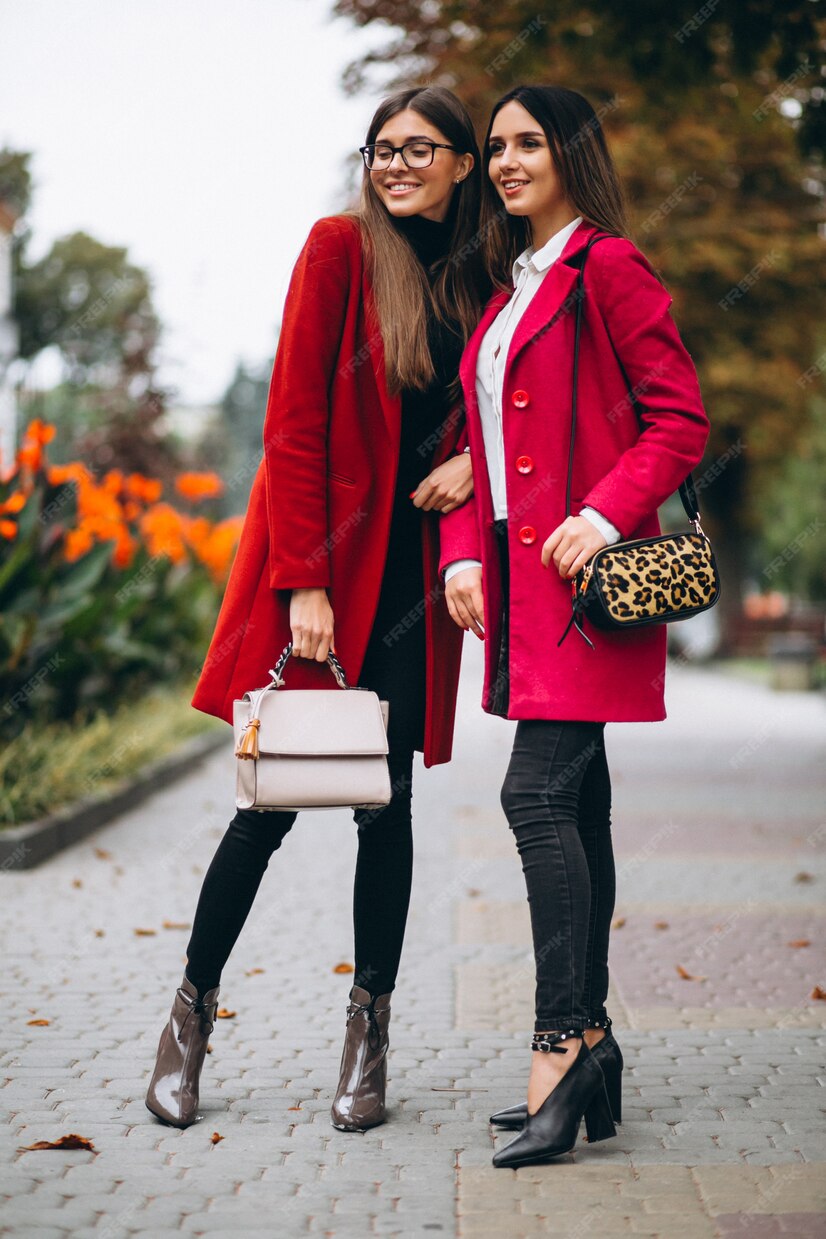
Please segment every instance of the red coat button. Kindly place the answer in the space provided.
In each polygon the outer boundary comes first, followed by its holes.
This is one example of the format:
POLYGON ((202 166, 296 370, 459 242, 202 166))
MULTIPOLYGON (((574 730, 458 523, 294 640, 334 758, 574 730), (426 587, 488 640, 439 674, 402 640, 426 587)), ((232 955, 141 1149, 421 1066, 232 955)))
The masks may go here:
POLYGON ((537 536, 536 529, 533 527, 528 525, 521 528, 518 532, 519 540, 525 545, 529 545, 535 542, 537 536))
POLYGON ((521 409, 526 407, 529 403, 530 398, 528 393, 521 389, 520 389, 513 392, 511 399, 514 406, 521 409))
POLYGON ((528 474, 532 472, 534 468, 534 460, 528 455, 522 455, 516 458, 516 467, 519 472, 523 474, 528 474))

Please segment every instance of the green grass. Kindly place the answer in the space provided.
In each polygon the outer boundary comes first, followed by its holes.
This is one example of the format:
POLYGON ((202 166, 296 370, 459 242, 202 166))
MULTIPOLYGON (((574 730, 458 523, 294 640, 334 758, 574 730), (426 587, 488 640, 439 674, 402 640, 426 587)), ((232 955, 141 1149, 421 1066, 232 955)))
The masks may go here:
POLYGON ((185 741, 204 732, 220 730, 230 735, 228 724, 194 709, 190 704, 191 685, 163 686, 109 714, 101 711, 85 725, 62 721, 44 726, 33 723, 0 750, 0 830, 34 820, 79 800, 114 788, 152 762, 170 754, 185 741))
POLYGON ((771 665, 768 657, 742 657, 722 658, 714 661, 712 665, 714 670, 730 674, 742 678, 768 685, 771 678, 771 665))
MULTIPOLYGON (((772 660, 767 657, 744 657, 723 658, 716 660, 711 664, 715 670, 767 686, 771 685, 773 681, 773 669, 772 660)), ((813 682, 815 689, 826 687, 826 662, 820 661, 815 666, 813 673, 813 682)))

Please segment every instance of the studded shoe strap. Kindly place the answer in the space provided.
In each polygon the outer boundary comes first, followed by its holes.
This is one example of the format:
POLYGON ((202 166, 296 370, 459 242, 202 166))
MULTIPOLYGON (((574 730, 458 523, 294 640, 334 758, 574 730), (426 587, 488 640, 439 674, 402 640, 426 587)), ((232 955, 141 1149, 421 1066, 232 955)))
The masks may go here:
POLYGON ((592 1028, 603 1028, 608 1035, 612 1026, 612 1021, 611 1017, 606 1015, 602 1021, 598 1021, 594 1019, 589 1019, 587 1027, 592 1028))
POLYGON ((569 1030, 540 1033, 534 1033, 531 1043, 531 1049, 535 1051, 565 1053, 567 1048, 557 1043, 566 1040, 570 1037, 578 1038, 582 1034, 573 1028, 569 1030))

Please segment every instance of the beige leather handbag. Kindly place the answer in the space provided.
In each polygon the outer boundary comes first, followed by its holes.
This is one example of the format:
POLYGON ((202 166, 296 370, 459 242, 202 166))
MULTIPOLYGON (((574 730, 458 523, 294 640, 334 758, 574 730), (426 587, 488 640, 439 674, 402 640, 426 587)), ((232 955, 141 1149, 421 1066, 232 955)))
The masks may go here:
POLYGON ((392 794, 388 763, 387 725, 389 705, 368 689, 350 686, 340 663, 331 652, 327 660, 339 687, 334 689, 278 691, 285 683, 282 673, 294 646, 288 643, 271 673, 273 680, 262 688, 248 692, 233 703, 236 767, 236 807, 245 809, 301 811, 306 809, 353 808, 378 808, 388 804, 392 794))

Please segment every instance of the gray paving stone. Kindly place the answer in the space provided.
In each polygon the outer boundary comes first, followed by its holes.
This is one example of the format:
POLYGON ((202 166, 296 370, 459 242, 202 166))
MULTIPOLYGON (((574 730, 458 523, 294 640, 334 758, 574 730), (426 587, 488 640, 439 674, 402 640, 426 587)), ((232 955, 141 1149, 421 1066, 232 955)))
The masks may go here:
MULTIPOLYGON (((505 826, 496 800, 514 726, 480 714, 477 684, 464 682, 454 764, 415 773, 416 880, 391 1026, 389 1123, 363 1135, 339 1133, 328 1123, 351 978, 332 974, 335 964, 352 958, 350 901, 341 874, 351 871, 356 839, 347 814, 304 815, 269 866, 258 900, 224 973, 220 1002, 239 1014, 217 1024, 203 1075, 201 1122, 184 1133, 158 1124, 142 1104, 157 1043, 182 971, 185 933, 135 937, 135 925, 158 927, 165 918, 190 922, 203 873, 231 814, 231 749, 86 842, 25 874, 1 874, 0 936, 12 946, 0 986, 7 1018, 0 1069, 0 1114, 7 1124, 0 1150, 12 1196, 12 1229, 72 1239, 186 1235, 274 1235, 261 1218, 278 1217, 278 1236, 459 1236, 456 1165, 489 1169, 491 1150, 512 1137, 491 1133, 488 1113, 523 1096, 530 1062, 523 1034, 454 1026, 454 967, 470 960, 520 970, 530 961, 523 944, 455 944, 455 907, 471 886, 496 899, 525 900, 517 855, 475 865, 463 853, 463 841, 505 826), (91 1137, 100 1153, 18 1153, 19 1145, 76 1130, 91 1137), (185 865, 158 869, 157 858, 200 817, 218 822, 191 841, 185 865), (26 1026, 29 1007, 56 1021, 46 1029, 26 1026), (39 918, 22 943, 16 929, 35 905, 39 918), (93 854, 99 844, 124 871, 119 878, 93 854), (88 926, 105 925, 106 937, 89 941, 88 926), (70 888, 82 872, 83 890, 70 888)), ((685 1167, 754 1168, 826 1162, 820 1112, 826 1092, 826 1038, 822 1029, 623 1030, 616 1019, 626 1059, 623 1126, 616 1139, 590 1149, 580 1141, 573 1169, 664 1173, 685 1167)), ((713 813, 740 828, 763 809, 753 773, 723 806, 713 789, 695 788, 690 771, 711 768, 734 734, 752 734, 756 709, 776 709, 777 698, 743 691, 728 679, 722 708, 719 678, 683 671, 668 723, 659 729, 609 727, 616 792, 617 837, 622 899, 661 900, 676 889, 685 904, 744 899, 817 902, 822 864, 790 844, 804 812, 809 833, 816 798, 787 793, 773 822, 776 854, 745 865, 713 854, 656 854, 623 870, 623 831, 640 809, 650 817, 651 771, 666 771, 670 798, 684 801, 687 827, 713 813), (818 875, 818 882, 795 889, 789 878, 802 867, 818 875)), ((772 777, 800 789, 799 764, 817 751, 817 722, 808 697, 789 713, 790 744, 778 749, 772 777)), ((530 1204, 534 1174, 492 1177, 493 1226, 467 1233, 473 1239, 496 1235, 503 1205, 511 1222, 530 1204), (511 1178, 525 1185, 522 1198, 509 1195, 511 1178)), ((631 1218, 635 1234, 655 1234, 641 1213, 631 1218)), ((478 652, 468 646, 469 667, 478 676, 478 652)), ((679 1225, 657 1239, 682 1239, 679 1225)))

